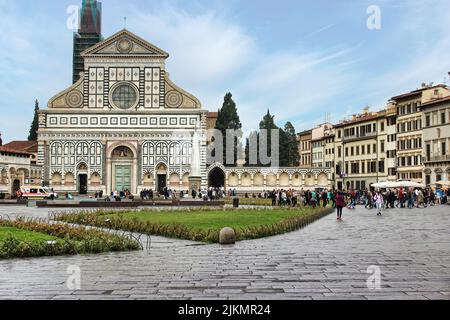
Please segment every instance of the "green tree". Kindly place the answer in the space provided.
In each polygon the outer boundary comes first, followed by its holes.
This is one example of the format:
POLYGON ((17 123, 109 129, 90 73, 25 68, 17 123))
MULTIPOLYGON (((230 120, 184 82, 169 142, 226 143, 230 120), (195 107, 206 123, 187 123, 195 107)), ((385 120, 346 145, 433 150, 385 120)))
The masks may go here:
MULTIPOLYGON (((281 140, 280 144, 280 148, 282 148, 283 154, 282 158, 283 162, 281 165, 281 158, 280 161, 280 165, 285 166, 291 167, 295 167, 299 165, 299 155, 297 138, 295 129, 291 122, 288 121, 285 125, 281 140)), ((281 154, 281 149, 280 152, 281 154)))
POLYGON ((258 142, 258 132, 256 131, 251 131, 248 137, 247 139, 246 137, 245 156, 246 166, 255 166, 259 164, 258 151, 259 153, 258 142), (255 160, 250 158, 250 142, 251 140, 254 144, 256 140, 256 145, 252 145, 252 148, 257 150, 252 150, 255 156, 256 154, 257 160, 256 158, 257 163, 251 163, 250 164, 250 160, 254 161, 255 160))
POLYGON ((29 133, 28 140, 29 141, 37 141, 38 138, 37 133, 39 125, 38 113, 39 109, 39 103, 37 99, 36 98, 35 103, 34 116, 29 133))
MULTIPOLYGON (((259 125, 259 130, 267 130, 267 138, 266 142, 267 146, 267 156, 271 157, 272 130, 277 129, 279 130, 279 142, 278 146, 279 160, 279 165, 285 167, 294 167, 299 165, 299 157, 298 146, 295 129, 291 122, 286 123, 283 129, 279 128, 274 121, 275 116, 270 114, 270 110, 268 110, 266 115, 263 118, 259 125)), ((257 136, 257 152, 258 166, 263 166, 259 154, 261 140, 262 138, 261 131, 257 132, 250 132, 249 138, 247 138, 245 151, 246 159, 246 163, 249 164, 250 156, 249 143, 250 137, 257 136)))
MULTIPOLYGON (((227 144, 226 137, 226 129, 241 130, 242 126, 237 110, 236 103, 233 101, 231 93, 227 93, 224 98, 223 104, 221 108, 218 112, 218 116, 215 128, 216 129, 221 131, 223 136, 223 159, 225 165, 226 163, 226 148, 227 144)), ((234 164, 235 166, 238 155, 238 142, 235 138, 234 145, 234 164)), ((216 141, 213 143, 220 143, 220 141, 216 141)))
MULTIPOLYGON (((270 157, 272 156, 272 147, 271 149, 272 141, 272 130, 274 130, 279 129, 277 125, 275 123, 274 118, 275 116, 270 114, 270 110, 268 110, 266 115, 263 118, 259 125, 260 130, 266 130, 267 134, 266 147, 267 152, 267 156, 270 157)), ((261 140, 261 133, 259 133, 258 136, 258 153, 259 165, 264 165, 261 163, 261 159, 259 159, 259 152, 261 140)), ((281 150, 279 150, 279 155, 281 152, 281 150)), ((281 134, 280 136, 280 141, 281 139, 281 134)), ((281 146, 276 146, 279 147, 281 146)))

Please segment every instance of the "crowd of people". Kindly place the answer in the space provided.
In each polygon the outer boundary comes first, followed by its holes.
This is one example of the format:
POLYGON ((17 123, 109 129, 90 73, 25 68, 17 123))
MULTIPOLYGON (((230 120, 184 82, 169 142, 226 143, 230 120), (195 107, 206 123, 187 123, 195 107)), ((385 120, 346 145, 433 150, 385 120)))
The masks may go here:
MULTIPOLYGON (((342 209, 346 207, 353 210, 357 205, 364 205, 365 208, 370 209, 376 208, 377 215, 381 215, 383 209, 396 208, 415 208, 433 206, 437 204, 447 204, 448 190, 436 189, 437 190, 413 188, 397 188, 399 189, 369 190, 352 190, 345 192, 334 190, 303 190, 298 191, 291 189, 286 190, 284 189, 268 191, 264 191, 258 194, 252 194, 252 198, 260 198, 271 199, 272 206, 302 206, 314 208, 320 206, 325 207, 330 206, 337 209, 338 220, 342 220, 342 209)), ((246 193, 245 197, 250 197, 246 193)))
MULTIPOLYGON (((225 197, 226 195, 224 188, 215 188, 211 187, 207 189, 200 189, 196 190, 192 189, 191 192, 185 190, 181 190, 178 194, 177 190, 166 187, 159 192, 155 192, 151 189, 145 189, 140 192, 140 196, 142 200, 151 200, 155 197, 162 197, 166 200, 179 198, 182 199, 190 197, 195 200, 198 199, 208 201, 219 200, 225 197)), ((227 195, 233 196, 232 192, 227 195)))
MULTIPOLYGON (((415 208, 433 206, 437 204, 447 204, 448 190, 444 189, 396 188, 398 189, 368 190, 354 190, 344 191, 320 189, 307 190, 283 189, 277 189, 251 194, 245 193, 244 197, 248 198, 271 199, 271 206, 311 207, 313 208, 330 206, 337 209, 338 213, 338 220, 342 215, 342 208, 346 207, 353 210, 357 205, 363 206, 367 209, 377 209, 377 214, 381 215, 382 209, 397 208, 415 208)), ((167 200, 181 198, 179 199, 188 198, 210 201, 218 200, 228 197, 235 197, 239 195, 234 188, 227 191, 222 187, 217 188, 211 187, 204 189, 186 191, 188 190, 181 191, 177 195, 177 191, 166 187, 160 192, 155 192, 151 189, 143 189, 140 193, 141 200, 152 200, 156 197, 162 197, 167 200)), ((119 192, 114 190, 110 195, 110 200, 135 199, 128 189, 119 192)), ((103 198, 103 192, 95 192, 95 198, 103 198)))

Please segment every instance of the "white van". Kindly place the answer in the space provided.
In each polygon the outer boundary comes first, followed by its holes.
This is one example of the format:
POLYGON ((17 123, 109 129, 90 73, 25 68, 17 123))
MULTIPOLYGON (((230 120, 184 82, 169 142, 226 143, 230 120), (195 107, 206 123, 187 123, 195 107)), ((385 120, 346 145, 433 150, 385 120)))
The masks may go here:
POLYGON ((22 196, 23 199, 34 200, 45 200, 58 197, 58 196, 57 192, 56 194, 53 189, 48 187, 34 186, 26 186, 28 187, 23 187, 21 188, 22 196))

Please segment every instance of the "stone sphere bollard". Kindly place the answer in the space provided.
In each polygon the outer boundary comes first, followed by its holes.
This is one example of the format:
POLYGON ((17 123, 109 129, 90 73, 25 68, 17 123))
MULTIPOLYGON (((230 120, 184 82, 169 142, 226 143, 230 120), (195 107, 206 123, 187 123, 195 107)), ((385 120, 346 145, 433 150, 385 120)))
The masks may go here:
POLYGON ((232 228, 226 227, 221 230, 219 236, 219 243, 222 244, 234 244, 236 241, 236 236, 235 232, 232 228))

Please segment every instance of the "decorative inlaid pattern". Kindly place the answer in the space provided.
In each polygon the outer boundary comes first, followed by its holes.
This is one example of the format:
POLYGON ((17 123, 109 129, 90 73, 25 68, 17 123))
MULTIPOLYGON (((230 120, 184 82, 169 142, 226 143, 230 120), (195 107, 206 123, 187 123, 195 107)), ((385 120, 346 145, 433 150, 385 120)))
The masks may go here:
POLYGON ((158 141, 147 141, 142 144, 142 172, 143 174, 154 171, 156 165, 162 162, 168 166, 168 172, 175 172, 181 174, 184 172, 189 171, 190 167, 192 152, 192 143, 189 141, 181 141, 162 140, 158 141))
POLYGON ((98 141, 52 141, 50 145, 48 157, 50 164, 49 172, 58 172, 62 174, 69 172, 76 173, 80 164, 86 165, 90 172, 101 172, 103 152, 103 145, 98 141))
POLYGON ((121 38, 117 43, 117 50, 121 53, 126 54, 131 52, 133 48, 133 42, 126 38, 121 38))
POLYGON ((179 108, 181 105, 183 101, 183 96, 178 92, 173 90, 166 93, 166 103, 168 107, 173 108, 179 108))
POLYGON ((69 107, 74 108, 78 108, 82 107, 83 101, 83 96, 81 92, 77 90, 73 90, 68 93, 66 97, 66 103, 69 107))

